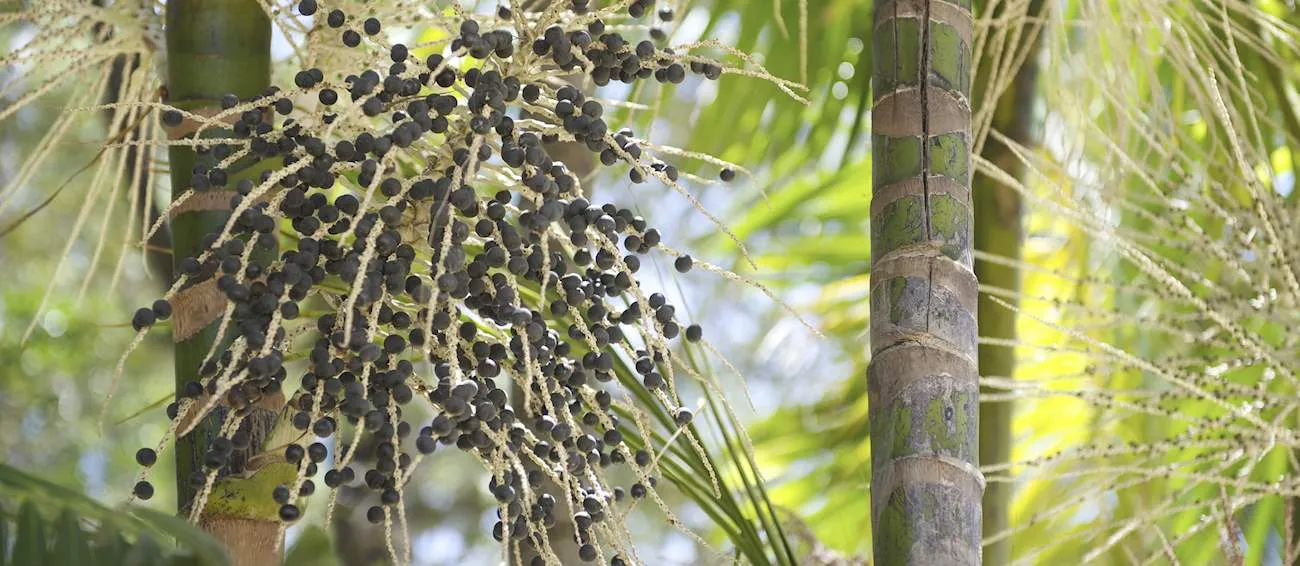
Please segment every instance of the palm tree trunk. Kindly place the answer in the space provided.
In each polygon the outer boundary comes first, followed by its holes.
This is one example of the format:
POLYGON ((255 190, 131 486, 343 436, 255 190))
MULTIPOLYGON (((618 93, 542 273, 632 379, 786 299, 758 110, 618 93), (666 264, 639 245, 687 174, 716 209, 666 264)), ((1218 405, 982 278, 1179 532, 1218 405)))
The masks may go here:
MULTIPOLYGON (((972 185, 975 217, 974 242, 975 250, 1017 262, 1022 256, 1023 229, 1021 198, 1014 188, 1002 185, 989 176, 976 176, 972 185)), ((1008 90, 996 102, 991 127, 1022 146, 1032 143, 1033 104, 1039 71, 1036 55, 1042 25, 1036 19, 1023 23, 1019 43, 1010 47, 1004 57, 1012 57, 1027 50, 1029 54, 1017 71, 1008 90)), ((1015 369, 1015 348, 1007 345, 1016 339, 1016 313, 982 294, 978 306, 978 323, 981 336, 995 340, 979 346, 979 373, 984 376, 1011 377, 1015 369)), ((1011 456, 1013 404, 1009 401, 982 404, 980 408, 980 462, 986 466, 1008 463, 1011 456)), ((983 502, 983 530, 985 538, 1005 532, 1009 525, 1011 483, 997 482, 987 486, 983 502)), ((974 270, 981 284, 1014 293, 998 297, 1013 306, 1019 304, 1016 295, 1020 289, 1020 271, 1013 266, 976 259, 974 270)), ((1024 165, 1000 139, 986 138, 981 156, 1015 178, 1023 177, 1024 165)), ((991 564, 1009 564, 1011 560, 1010 538, 1003 538, 984 547, 984 559, 991 564)), ((975 79, 975 97, 983 93, 990 79, 986 65, 975 79)), ((1025 14, 1032 18, 1041 18, 1046 11, 1043 0, 1033 0, 1025 14)))
POLYGON ((877 3, 873 37, 873 188, 871 208, 871 360, 868 371, 872 464, 872 508, 874 557, 877 564, 980 564, 982 476, 978 469, 978 396, 976 325, 977 284, 972 268, 972 215, 970 193, 970 90, 972 14, 969 0, 887 0, 877 3))
MULTIPOLYGON (((166 5, 167 86, 168 104, 197 113, 219 109, 219 98, 230 92, 244 99, 260 95, 270 84, 270 22, 257 0, 171 0, 166 5)), ((247 472, 220 477, 209 495, 199 523, 223 543, 235 566, 272 566, 280 563, 278 509, 269 492, 279 481, 272 475, 284 475, 283 462, 251 475, 247 472)), ((174 300, 175 372, 178 393, 187 382, 198 380, 200 364, 217 336, 217 321, 200 313, 224 310, 225 297, 219 293, 187 293, 183 290, 174 300), (181 328, 201 329, 190 334, 181 328)), ((177 481, 178 507, 187 514, 197 493, 188 481, 193 473, 203 470, 203 456, 209 441, 217 434, 224 411, 217 410, 177 443, 177 481)), ((204 235, 221 230, 231 213, 227 210, 190 210, 172 216, 173 258, 177 265, 185 257, 196 257, 202 252, 204 235)), ((169 152, 173 199, 190 189, 193 166, 209 156, 200 156, 185 146, 171 146, 169 152)), ((247 420, 252 439, 268 438, 279 408, 272 406, 283 398, 264 404, 260 413, 247 420)), ((187 123, 171 131, 173 137, 189 136, 187 123)), ((224 137, 229 133, 209 130, 204 136, 224 137)), ((253 455, 263 447, 255 441, 253 455)), ((227 189, 214 186, 213 192, 227 189)))

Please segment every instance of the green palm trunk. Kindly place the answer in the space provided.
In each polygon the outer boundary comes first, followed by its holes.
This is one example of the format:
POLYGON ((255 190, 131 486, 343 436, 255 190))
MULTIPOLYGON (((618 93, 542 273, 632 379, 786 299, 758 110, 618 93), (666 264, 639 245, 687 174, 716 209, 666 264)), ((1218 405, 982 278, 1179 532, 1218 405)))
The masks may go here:
POLYGON ((874 554, 877 564, 980 564, 982 476, 978 470, 977 284, 972 268, 972 214, 970 192, 970 107, 972 11, 969 0, 885 0, 876 6, 873 40, 873 188, 871 208, 872 268, 871 305, 871 360, 868 370, 872 464, 872 507, 874 554))
MULTIPOLYGON (((195 113, 218 111, 220 97, 231 92, 244 100, 261 94, 270 84, 270 22, 257 0, 171 0, 166 5, 167 86, 168 104, 195 113)), ((279 536, 278 509, 269 495, 274 485, 293 478, 283 462, 258 471, 243 469, 219 478, 208 496, 200 523, 225 545, 233 564, 241 566, 279 565, 279 536)), ((203 328, 189 337, 178 335, 175 347, 175 373, 178 392, 189 382, 199 380, 199 367, 216 337, 218 322, 202 315, 203 307, 223 311, 226 298, 219 293, 183 293, 174 300, 175 330, 185 326, 203 328)), ((177 443, 177 470, 178 508, 187 515, 197 491, 190 484, 191 475, 204 471, 203 460, 208 441, 216 435, 226 411, 221 407, 177 443)), ((173 257, 178 273, 180 260, 202 253, 204 235, 221 231, 230 216, 229 205, 182 212, 172 217, 173 257)), ((169 153, 173 198, 179 198, 190 189, 194 165, 200 163, 213 164, 212 157, 183 146, 171 146, 169 153)), ((248 414, 246 429, 254 440, 249 454, 255 454, 265 446, 257 440, 269 437, 283 399, 265 399, 248 414)), ((230 132, 210 128, 200 134, 204 137, 230 137, 230 132)), ((232 171, 230 184, 252 173, 232 171)), ((211 187, 210 191, 229 191, 228 187, 211 187)), ((173 136, 186 135, 184 125, 173 136)))
MULTIPOLYGON (((1021 198, 1013 187, 1002 185, 989 176, 974 177, 973 196, 975 217, 974 248, 989 255, 1016 261, 1022 257, 1023 229, 1021 198)), ((1022 146, 1032 143, 1033 104, 1038 77, 1037 48, 1042 24, 1025 20, 1017 45, 1009 46, 1004 58, 1028 51, 1029 55, 1017 71, 1009 87, 996 101, 991 127, 1022 146)), ((979 373, 984 376, 1011 377, 1015 369, 1015 348, 1004 345, 1016 339, 1016 313, 982 294, 978 306, 978 323, 981 336, 995 340, 979 347, 979 373)), ((1011 454, 1013 406, 1010 401, 982 404, 980 408, 980 462, 986 466, 1008 463, 1011 454)), ((1009 526, 1011 483, 997 482, 988 485, 983 502, 983 530, 986 538, 1003 533, 1009 526)), ((1020 272, 1016 267, 977 259, 973 270, 983 285, 1016 293, 1020 290, 1020 272)), ((990 136, 985 140, 981 156, 1015 178, 1023 177, 1024 165, 1004 143, 990 136)), ((984 559, 991 564, 1009 564, 1011 560, 1010 539, 1003 538, 984 547, 984 559)), ((989 80, 989 65, 984 65, 975 78, 976 108, 989 80)), ((1040 19, 1046 11, 1043 0, 1033 0, 1025 14, 1040 19)), ((1014 306, 1019 303, 1014 295, 999 295, 1000 299, 1014 306)), ((996 12, 993 17, 1006 15, 996 12)))

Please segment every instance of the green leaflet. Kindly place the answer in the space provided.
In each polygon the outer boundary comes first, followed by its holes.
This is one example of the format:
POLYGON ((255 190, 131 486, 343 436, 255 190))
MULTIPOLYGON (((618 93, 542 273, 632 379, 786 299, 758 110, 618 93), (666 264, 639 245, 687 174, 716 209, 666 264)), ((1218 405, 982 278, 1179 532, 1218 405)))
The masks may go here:
POLYGON ((46 558, 47 544, 44 521, 37 510, 36 506, 32 501, 28 500, 22 503, 18 513, 16 535, 12 554, 13 562, 18 565, 33 564, 43 564, 46 558))
POLYGON ((53 539, 53 543, 50 548, 50 558, 54 564, 66 564, 70 565, 85 564, 91 557, 90 543, 91 533, 84 532, 78 516, 72 511, 65 508, 60 514, 56 524, 53 539))
POLYGON ((31 564, 57 564, 117 566, 134 563, 153 566, 178 560, 194 566, 226 566, 228 562, 223 550, 207 534, 181 518, 142 507, 110 508, 80 493, 0 463, 0 495, 13 496, 22 502, 14 515, 7 515, 0 511, 0 566, 21 566, 31 564), (5 552, 9 532, 15 537, 9 552, 5 552), (176 544, 160 545, 159 540, 175 540, 176 544))

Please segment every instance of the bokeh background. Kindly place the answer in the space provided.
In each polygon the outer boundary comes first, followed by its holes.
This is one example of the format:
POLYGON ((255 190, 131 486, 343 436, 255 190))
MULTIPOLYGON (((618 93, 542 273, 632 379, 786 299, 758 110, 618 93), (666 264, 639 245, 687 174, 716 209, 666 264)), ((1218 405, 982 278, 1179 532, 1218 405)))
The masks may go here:
MULTIPOLYGON (((68 126, 70 132, 35 171, 7 196, 0 223, 6 226, 65 186, 34 218, 0 240, 0 415, 0 460, 112 504, 128 496, 137 471, 133 456, 138 447, 153 444, 167 428, 163 408, 172 395, 171 344, 167 333, 151 333, 127 361, 122 382, 108 406, 102 431, 98 425, 118 360, 131 341, 130 313, 165 291, 163 275, 149 269, 145 251, 134 247, 119 259, 122 225, 129 219, 125 192, 115 211, 83 217, 84 194, 76 190, 91 173, 78 170, 94 159, 106 126, 96 113, 85 109, 68 126), (87 223, 61 256, 70 226, 87 223)), ((653 141, 712 155, 750 167, 754 175, 726 185, 686 184, 706 208, 725 219, 791 205, 772 200, 790 181, 855 167, 842 181, 855 192, 857 217, 834 223, 811 222, 778 230, 738 227, 760 269, 750 274, 792 305, 805 304, 818 293, 812 271, 828 272, 817 260, 792 265, 782 257, 792 236, 809 248, 830 231, 847 233, 838 249, 825 250, 853 263, 835 269, 862 270, 867 266, 866 247, 851 234, 865 230, 868 189, 864 103, 870 69, 858 70, 870 53, 863 46, 871 5, 854 0, 811 3, 807 68, 812 104, 804 106, 762 81, 730 75, 714 83, 695 76, 676 88, 634 93, 619 83, 596 94, 613 99, 630 97, 661 106, 655 115, 645 111, 627 123, 650 129, 653 141)), ((850 372, 852 343, 820 339, 763 294, 699 270, 681 277, 664 259, 649 264, 648 291, 662 291, 689 311, 688 319, 703 321, 709 338, 746 381, 715 362, 714 367, 740 418, 755 423, 782 405, 810 403, 850 372)), ((455 450, 426 459, 408 503, 416 564, 487 564, 499 557, 499 545, 489 537, 496 510, 479 465, 455 450)), ((799 4, 779 5, 783 23, 776 25, 771 3, 738 1, 659 3, 673 8, 672 21, 658 23, 675 44, 712 39, 758 55, 775 76, 800 80, 799 4)), ((661 186, 632 184, 621 169, 598 173, 595 195, 634 209, 671 237, 671 244, 710 262, 739 270, 747 269, 734 246, 685 199, 661 186)), ((0 185, 9 186, 21 173, 76 91, 87 87, 74 77, 34 104, 25 105, 0 124, 0 185)), ((696 541, 666 526, 656 510, 633 516, 633 532, 643 533, 644 552, 659 564, 696 564, 705 558, 696 541)), ((371 545, 364 549, 339 548, 344 556, 384 551, 377 537, 346 536, 348 529, 367 531, 363 505, 351 521, 335 522, 336 545, 371 545)), ((284 27, 276 26, 273 39, 274 83, 290 83, 297 66, 284 27)), ((0 69, 0 81, 8 85, 0 107, 18 102, 31 69, 17 65, 0 69)), ((18 52, 39 30, 19 24, 0 28, 9 53, 18 52)), ((708 517, 678 496, 679 517, 713 541, 708 517)), ((429 41, 436 29, 388 27, 390 41, 429 41)), ((174 508, 173 493, 163 488, 149 505, 163 511, 174 508)), ((155 474, 170 478, 170 458, 163 457, 155 474)), ((492 14, 498 2, 477 2, 476 12, 492 14)))
MULTIPOLYGON (((1012 187, 1024 198, 1022 259, 1003 259, 1022 270, 1021 290, 985 286, 982 293, 1020 304, 1019 312, 990 302, 1020 337, 985 339, 984 345, 1012 352, 1011 370, 983 376, 990 404, 1014 402, 1010 464, 984 470, 991 483, 1011 486, 1010 529, 992 538, 1012 540, 1011 558, 1021 563, 1208 564, 1240 563, 1283 564, 1296 532, 1296 418, 1300 295, 1286 283, 1300 245, 1293 148, 1299 147, 1300 14, 1291 0, 990 0, 977 3, 976 144, 1001 143, 1010 161, 977 163, 981 179, 1012 187), (1034 81, 1016 81, 1016 70, 1029 63, 1039 70, 1034 81)), ((609 87, 597 95, 632 99, 654 110, 630 113, 626 120, 657 142, 743 164, 753 173, 728 184, 685 183, 688 190, 745 244, 749 258, 683 197, 653 183, 632 185, 622 170, 601 171, 594 185, 597 196, 631 207, 663 230, 668 244, 761 283, 777 297, 700 270, 679 276, 665 260, 649 261, 646 284, 684 307, 736 372, 715 359, 708 366, 752 438, 753 452, 790 537, 814 555, 847 558, 869 556, 869 457, 865 389, 869 269, 871 2, 867 0, 680 0, 657 3, 674 9, 672 21, 657 24, 677 45, 711 38, 754 56, 774 75, 807 84, 805 105, 764 81, 736 75, 632 92, 609 87)), ((0 230, 49 199, 34 219, 0 237, 0 460, 110 503, 125 499, 137 470, 131 456, 164 432, 163 406, 172 394, 170 341, 165 333, 151 333, 125 364, 125 378, 98 426, 116 364, 132 338, 129 315, 165 288, 138 247, 119 254, 128 203, 101 197, 88 215, 81 187, 106 129, 95 110, 60 113, 84 84, 75 75, 35 102, 8 113, 32 87, 33 69, 10 57, 0 69, 0 230), (69 133, 52 149, 40 145, 49 131, 66 125, 69 133), (33 154, 45 162, 27 174, 33 154)), ((406 498, 418 564, 490 564, 499 554, 490 534, 493 507, 478 465, 448 450, 424 462, 416 496, 406 498)), ((708 564, 714 555, 646 510, 630 518, 644 556, 666 565, 708 564)), ((333 525, 338 553, 348 557, 384 556, 362 518, 333 525)), ((678 516, 719 549, 728 543, 697 505, 667 489, 678 516)), ((277 28, 275 82, 288 82, 297 68, 292 44, 303 39, 277 28)), ((38 33, 19 22, 0 27, 0 37, 12 54, 38 33)), ((394 42, 431 36, 418 22, 386 29, 394 42)), ((711 179, 717 169, 684 159, 682 169, 711 179)), ((163 489, 151 505, 166 512, 175 504, 163 489)), ((486 14, 497 2, 464 3, 486 14)))

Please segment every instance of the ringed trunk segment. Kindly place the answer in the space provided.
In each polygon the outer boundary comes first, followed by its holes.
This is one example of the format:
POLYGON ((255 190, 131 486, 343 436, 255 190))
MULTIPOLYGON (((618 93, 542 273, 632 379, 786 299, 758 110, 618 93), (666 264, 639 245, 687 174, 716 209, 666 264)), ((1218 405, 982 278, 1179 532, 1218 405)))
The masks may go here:
MULTIPOLYGON (((260 95, 270 84, 270 21, 257 0, 171 0, 166 4, 167 104, 207 117, 219 110, 221 96, 232 93, 244 99, 260 95)), ((291 482, 295 471, 292 466, 260 452, 267 447, 285 400, 279 395, 268 395, 249 409, 241 429, 248 432, 253 441, 244 466, 230 475, 219 475, 210 492, 199 523, 221 541, 235 566, 270 566, 280 564, 278 515, 269 495, 275 484, 291 482)), ((215 275, 205 279, 195 278, 174 299, 175 378, 178 394, 187 382, 200 380, 200 365, 217 336, 218 321, 228 299, 214 288, 215 275)), ((228 187, 214 187, 189 197, 201 205, 178 206, 171 214, 174 272, 180 274, 179 261, 202 254, 205 234, 221 231, 231 214, 228 187)), ((230 408, 220 405, 186 436, 176 441, 178 511, 187 516, 198 490, 190 486, 190 474, 203 470, 205 448, 217 434, 230 408)), ((190 191, 193 168, 197 163, 215 164, 211 156, 201 156, 187 146, 169 146, 171 187, 174 201, 190 191)), ((194 128, 169 128, 169 136, 175 139, 193 136, 194 128)), ((231 132, 208 128, 199 137, 229 137, 231 132)), ((240 175, 232 171, 230 186, 251 172, 240 175)))
POLYGON ((972 14, 970 0, 881 0, 876 7, 873 38, 873 187, 871 209, 872 284, 871 289, 871 361, 867 373, 871 432, 873 545, 875 561, 880 564, 969 565, 981 563, 981 501, 985 484, 978 468, 979 395, 977 361, 977 284, 972 268, 973 225, 970 186, 970 106, 972 14))

